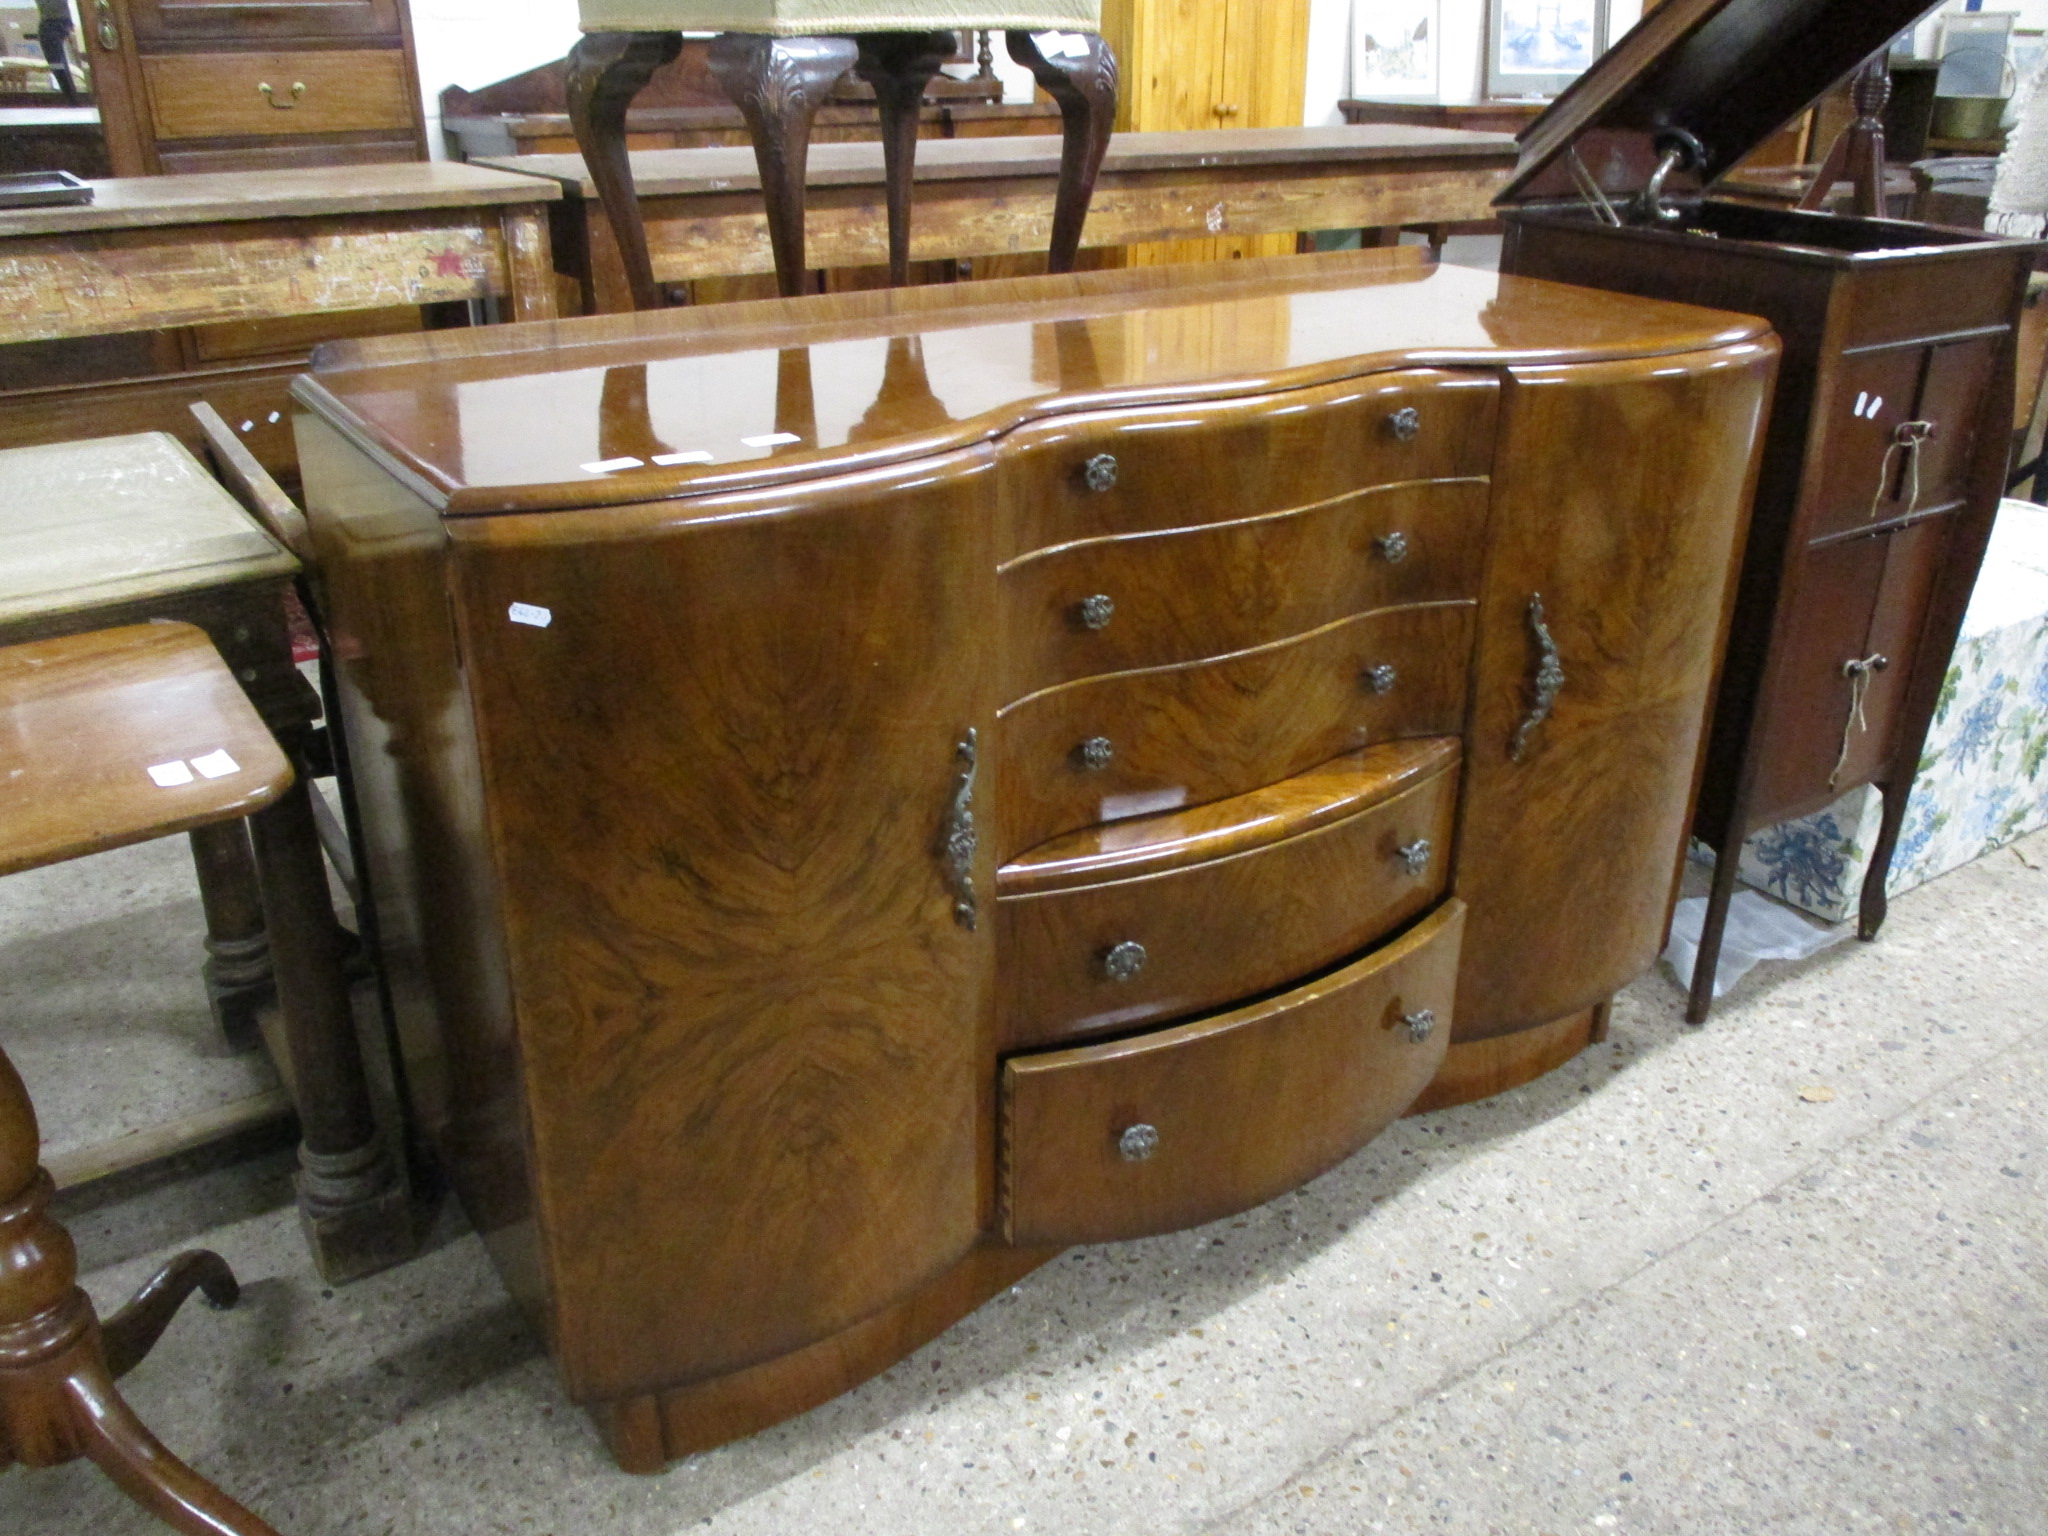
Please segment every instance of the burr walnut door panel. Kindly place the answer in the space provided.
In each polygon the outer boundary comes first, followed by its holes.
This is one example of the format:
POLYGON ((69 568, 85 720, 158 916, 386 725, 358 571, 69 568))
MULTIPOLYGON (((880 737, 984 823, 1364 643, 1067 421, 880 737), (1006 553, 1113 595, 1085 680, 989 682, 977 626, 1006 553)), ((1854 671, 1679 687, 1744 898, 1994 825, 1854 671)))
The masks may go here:
POLYGON ((782 492, 586 512, 488 518, 455 525, 460 612, 501 877, 542 1230, 553 1286, 553 1342, 573 1396, 606 1401, 738 1370, 833 1335, 916 1291, 966 1254, 992 1213, 992 858, 953 873, 946 834, 988 800, 966 740, 985 746, 993 715, 993 451, 985 449, 782 492))
POLYGON ((1777 344, 1770 342, 1672 358, 1515 372, 1503 396, 1491 553, 1480 619, 1464 818, 1453 888, 1472 909, 1459 985, 1458 1039, 1478 1039, 1547 1023, 1602 1000, 1652 964, 1660 948, 1696 780, 1698 753, 1725 629, 1777 344))

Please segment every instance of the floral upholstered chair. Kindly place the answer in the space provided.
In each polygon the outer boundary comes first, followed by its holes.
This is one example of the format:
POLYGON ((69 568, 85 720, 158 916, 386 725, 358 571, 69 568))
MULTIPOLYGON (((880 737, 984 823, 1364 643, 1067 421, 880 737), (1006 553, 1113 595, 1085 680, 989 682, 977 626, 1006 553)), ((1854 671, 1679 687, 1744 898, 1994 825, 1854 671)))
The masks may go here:
POLYGON ((619 245, 637 308, 657 307, 659 300, 625 141, 626 109, 654 71, 678 56, 683 31, 717 32, 709 57, 710 69, 744 115, 759 167, 779 285, 785 296, 800 292, 803 280, 805 175, 811 123, 822 100, 849 69, 874 88, 880 113, 888 194, 890 266, 894 283, 908 281, 910 204, 918 119, 924 89, 956 46, 952 29, 1004 28, 1012 57, 1026 66, 1061 108, 1064 130, 1062 167, 1050 243, 1050 271, 1070 271, 1116 108, 1116 61, 1099 36, 1100 0, 1016 0, 1007 7, 978 6, 965 0, 581 0, 582 37, 569 55, 568 102, 576 135, 619 245))

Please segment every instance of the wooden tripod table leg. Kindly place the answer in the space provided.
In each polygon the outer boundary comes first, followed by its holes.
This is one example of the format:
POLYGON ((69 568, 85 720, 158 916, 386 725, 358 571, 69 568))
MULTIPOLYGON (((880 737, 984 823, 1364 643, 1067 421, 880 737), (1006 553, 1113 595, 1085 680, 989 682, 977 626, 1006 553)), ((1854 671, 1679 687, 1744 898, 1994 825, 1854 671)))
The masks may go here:
POLYGON ((1032 33, 1010 30, 1005 37, 1013 59, 1029 67, 1037 82, 1060 106, 1064 133, 1061 172, 1049 247, 1048 272, 1063 273, 1073 270, 1083 227, 1116 116, 1119 69, 1115 54, 1099 35, 1068 36, 1066 50, 1055 57, 1042 53, 1032 33))
POLYGON ((916 148, 924 90, 957 46, 956 34, 947 31, 870 33, 859 36, 855 73, 875 90, 879 110, 885 169, 889 239, 890 278, 893 286, 904 286, 909 282, 910 228, 916 148))
MULTIPOLYGON (((76 1253, 69 1233, 49 1215, 52 1181, 39 1164, 39 1133, 32 1105, 9 1059, 0 1051, 0 1468, 17 1462, 42 1468, 90 1457, 134 1500, 187 1536, 278 1536, 275 1530, 172 1455, 145 1427, 118 1393, 91 1302, 76 1284, 76 1253)), ((221 1277, 232 1288, 232 1276, 216 1255, 187 1256, 145 1289, 140 1311, 121 1330, 122 1348, 131 1366, 161 1331, 176 1303, 196 1285, 218 1294, 221 1277)))
POLYGON ((617 243, 636 309, 661 307, 627 148, 625 121, 630 104, 655 71, 679 56, 682 40, 681 33, 591 33, 580 38, 568 55, 566 88, 572 128, 617 243))
POLYGON ((781 38, 729 31, 713 39, 706 58, 711 72, 740 111, 748 127, 760 176, 779 289, 784 297, 802 293, 806 276, 804 227, 808 149, 814 116, 835 83, 854 65, 859 48, 851 38, 825 37, 781 38))

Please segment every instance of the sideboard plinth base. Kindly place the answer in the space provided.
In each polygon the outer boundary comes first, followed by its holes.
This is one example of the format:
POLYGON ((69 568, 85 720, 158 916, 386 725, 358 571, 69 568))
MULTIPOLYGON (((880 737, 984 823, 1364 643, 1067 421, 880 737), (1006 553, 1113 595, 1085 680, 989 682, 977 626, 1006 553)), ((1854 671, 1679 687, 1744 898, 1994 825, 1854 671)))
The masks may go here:
POLYGON ((748 1436, 821 1405, 863 1383, 908 1356, 1034 1270, 1058 1256, 1062 1249, 989 1246, 975 1249, 955 1267, 905 1301, 809 1347, 741 1371, 664 1392, 589 1406, 599 1432, 621 1470, 640 1475, 660 1474, 672 1461, 748 1436))
POLYGON ((1441 1070, 1409 1111, 1409 1116, 1470 1103, 1502 1093, 1547 1074, 1606 1037, 1611 1000, 1544 1025, 1492 1038, 1451 1044, 1441 1070))

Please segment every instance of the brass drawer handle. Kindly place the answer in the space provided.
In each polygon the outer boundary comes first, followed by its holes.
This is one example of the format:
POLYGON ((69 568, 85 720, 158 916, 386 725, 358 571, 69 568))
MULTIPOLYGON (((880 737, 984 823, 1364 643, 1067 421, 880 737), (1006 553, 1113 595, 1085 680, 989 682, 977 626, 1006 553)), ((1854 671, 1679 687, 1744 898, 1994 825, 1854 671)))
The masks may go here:
POLYGON ((294 110, 307 91, 307 86, 302 82, 294 82, 290 88, 291 101, 280 101, 273 87, 269 82, 261 82, 258 87, 259 92, 274 110, 294 110))
POLYGON ((1106 594, 1096 594, 1088 597, 1079 604, 1077 611, 1081 624, 1088 630, 1099 631, 1107 627, 1114 617, 1117 608, 1113 598, 1106 594))
POLYGON ((1406 559, 1410 551, 1409 542, 1404 533, 1397 531, 1378 537, 1375 542, 1379 554, 1390 564, 1398 564, 1406 559))
POLYGON ((1404 1015, 1402 1021, 1408 1030, 1411 1041, 1421 1043, 1427 1040, 1435 1030, 1437 1020, 1433 1010, 1424 1008, 1404 1015))
POLYGON ((1146 966, 1149 957, 1144 945, 1128 940, 1116 944, 1103 955, 1101 963, 1104 974, 1111 981, 1128 982, 1140 974, 1146 966))
POLYGON ((1398 671, 1392 664, 1382 663, 1369 668, 1364 675, 1364 681, 1373 694, 1383 696, 1392 692, 1398 681, 1398 671))
POLYGON ((1420 433, 1420 412, 1413 406, 1402 408, 1390 414, 1387 419, 1389 429, 1397 440, 1404 443, 1413 441, 1420 433))
POLYGON ((1094 772, 1104 770, 1114 761, 1115 752, 1113 744, 1108 737, 1096 736, 1083 741, 1075 750, 1078 761, 1083 770, 1094 772))
POLYGON ((1142 1162, 1152 1157, 1157 1150, 1159 1138, 1156 1128, 1148 1124, 1138 1124, 1129 1127, 1122 1132, 1118 1141, 1119 1156, 1125 1161, 1142 1162))
POLYGON ((1084 468, 1085 480, 1088 487, 1092 492, 1103 493, 1112 489, 1118 484, 1119 468, 1118 461, 1114 455, 1103 453, 1094 456, 1087 460, 1084 468))
POLYGON ((942 829, 939 848, 945 882, 955 898, 954 919, 958 925, 971 933, 976 930, 978 921, 978 903, 972 877, 979 837, 972 803, 977 773, 978 731, 970 727, 956 747, 957 777, 953 794, 942 829))
POLYGON ((1509 757, 1518 764, 1524 760, 1530 736, 1551 714, 1556 701, 1566 682, 1557 647, 1546 622, 1543 600, 1540 594, 1532 594, 1527 609, 1527 621, 1538 652, 1538 664, 1534 679, 1530 711, 1520 723, 1509 746, 1509 757))
POLYGON ((1419 876, 1427 870, 1433 855, 1433 844, 1425 838, 1399 847, 1398 854, 1406 872, 1412 876, 1419 876))
POLYGON ((119 31, 113 16, 111 0, 96 0, 95 9, 97 40, 104 51, 118 51, 120 44, 119 31))

